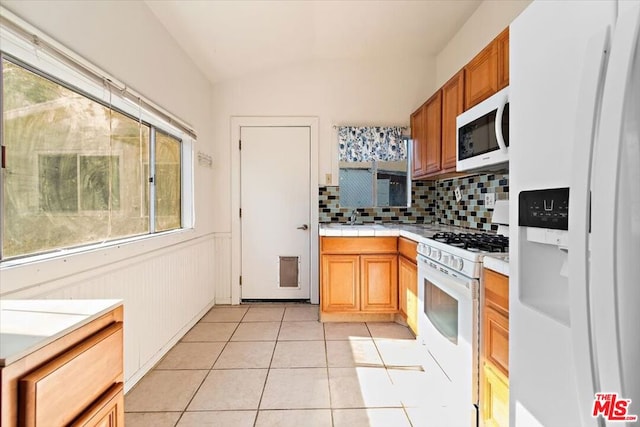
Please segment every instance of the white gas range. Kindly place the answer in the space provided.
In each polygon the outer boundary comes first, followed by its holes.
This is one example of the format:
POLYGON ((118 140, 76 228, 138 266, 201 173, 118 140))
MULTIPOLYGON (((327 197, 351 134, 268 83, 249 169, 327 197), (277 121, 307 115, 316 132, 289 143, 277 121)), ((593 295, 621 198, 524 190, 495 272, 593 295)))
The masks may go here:
POLYGON ((493 234, 468 232, 470 233, 438 233, 418 245, 418 285, 419 341, 424 345, 445 374, 450 383, 453 395, 462 408, 469 409, 454 411, 459 420, 452 420, 454 425, 477 425, 478 410, 479 364, 479 319, 480 281, 483 257, 488 254, 508 257, 508 237, 493 234))

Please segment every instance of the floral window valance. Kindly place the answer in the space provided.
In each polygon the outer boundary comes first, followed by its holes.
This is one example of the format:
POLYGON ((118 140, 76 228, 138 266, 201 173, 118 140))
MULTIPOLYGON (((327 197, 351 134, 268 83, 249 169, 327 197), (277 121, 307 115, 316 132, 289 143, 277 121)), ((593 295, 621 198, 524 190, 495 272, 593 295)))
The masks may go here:
POLYGON ((407 159, 407 145, 402 135, 403 127, 363 127, 345 126, 338 128, 339 154, 339 160, 346 162, 394 161, 402 161, 407 159))

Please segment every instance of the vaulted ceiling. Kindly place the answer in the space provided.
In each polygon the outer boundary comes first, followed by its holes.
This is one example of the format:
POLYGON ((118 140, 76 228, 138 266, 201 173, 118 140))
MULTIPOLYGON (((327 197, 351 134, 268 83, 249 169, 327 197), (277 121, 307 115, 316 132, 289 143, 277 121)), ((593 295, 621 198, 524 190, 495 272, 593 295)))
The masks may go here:
POLYGON ((308 1, 300 0, 280 1, 146 0, 147 5, 197 65, 213 83, 274 69, 306 61, 323 60, 361 59, 387 61, 399 61, 410 58, 428 58, 436 55, 480 5, 481 0, 452 0, 308 1))

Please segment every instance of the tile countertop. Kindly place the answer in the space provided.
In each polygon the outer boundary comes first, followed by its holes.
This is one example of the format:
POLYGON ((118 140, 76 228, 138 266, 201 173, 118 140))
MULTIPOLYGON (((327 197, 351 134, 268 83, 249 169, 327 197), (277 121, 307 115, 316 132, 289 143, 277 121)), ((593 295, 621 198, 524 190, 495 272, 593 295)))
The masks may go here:
POLYGON ((122 304, 122 300, 0 300, 0 367, 6 366, 37 350, 70 332, 84 325, 122 304))
MULTIPOLYGON (((394 236, 402 236, 420 243, 424 243, 437 232, 469 232, 469 230, 464 228, 439 224, 421 224, 417 225, 407 224, 372 224, 352 225, 333 223, 324 223, 319 225, 319 235, 330 237, 371 237, 394 236)), ((495 254, 485 256, 483 260, 483 266, 494 271, 509 277, 509 259, 508 254, 495 254)))
POLYGON ((470 231, 463 228, 438 224, 421 224, 417 225, 407 224, 371 224, 351 225, 335 223, 324 223, 319 225, 319 235, 329 237, 366 237, 401 236, 419 242, 432 237, 436 232, 461 232, 470 231))
POLYGON ((483 260, 483 267, 504 275, 508 277, 509 275, 509 256, 503 257, 496 257, 492 255, 490 256, 485 256, 483 260))

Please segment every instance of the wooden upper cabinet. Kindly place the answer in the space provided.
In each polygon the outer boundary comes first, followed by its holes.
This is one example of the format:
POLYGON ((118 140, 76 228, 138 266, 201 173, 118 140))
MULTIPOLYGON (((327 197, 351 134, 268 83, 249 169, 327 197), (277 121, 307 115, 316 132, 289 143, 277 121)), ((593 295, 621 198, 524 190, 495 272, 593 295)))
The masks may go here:
POLYGON ((425 167, 427 175, 439 172, 441 168, 442 114, 442 92, 438 91, 425 103, 426 125, 426 130, 425 134, 426 138, 426 163, 425 167))
POLYGON ((495 42, 492 42, 470 61, 465 67, 465 111, 497 92, 498 86, 497 69, 498 65, 497 54, 497 46, 495 42))
POLYGON ((426 152, 426 137, 425 133, 426 129, 426 112, 425 105, 423 105, 411 115, 411 136, 413 141, 412 168, 412 177, 417 178, 426 175, 426 160, 425 156, 426 152))
POLYGON ((442 162, 441 169, 444 171, 455 170, 456 166, 456 138, 457 130, 456 119, 464 110, 464 70, 461 70, 443 86, 442 91, 442 162))
POLYGON ((498 75, 497 84, 497 90, 500 90, 509 85, 509 26, 496 38, 497 50, 497 71, 498 75))
POLYGON ((508 27, 500 34, 465 66, 465 111, 487 98, 508 85, 509 81, 509 31, 508 27))
POLYGON ((456 136, 457 132, 456 119, 458 115, 489 97, 509 85, 509 29, 508 27, 470 61, 464 68, 455 75, 417 110, 411 116, 411 132, 413 143, 413 159, 412 175, 414 179, 433 179, 456 171, 456 136))

